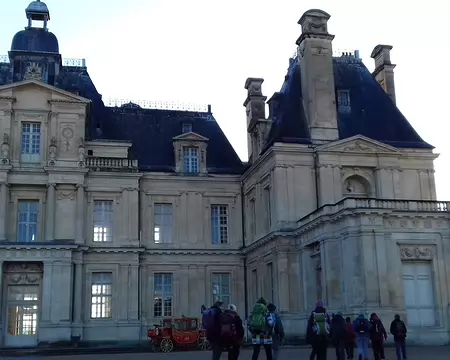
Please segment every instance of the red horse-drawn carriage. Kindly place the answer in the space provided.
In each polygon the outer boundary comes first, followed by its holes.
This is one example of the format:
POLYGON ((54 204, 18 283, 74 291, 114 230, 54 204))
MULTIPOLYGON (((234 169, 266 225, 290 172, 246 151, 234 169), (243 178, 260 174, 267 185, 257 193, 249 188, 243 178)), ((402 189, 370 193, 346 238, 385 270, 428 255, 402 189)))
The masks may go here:
POLYGON ((196 347, 202 350, 210 350, 210 345, 206 338, 206 334, 205 330, 201 328, 199 319, 192 317, 182 317, 180 318, 169 318, 163 319, 161 325, 154 324, 153 329, 148 329, 148 335, 151 347, 153 351, 171 352, 175 347, 190 348, 196 347))

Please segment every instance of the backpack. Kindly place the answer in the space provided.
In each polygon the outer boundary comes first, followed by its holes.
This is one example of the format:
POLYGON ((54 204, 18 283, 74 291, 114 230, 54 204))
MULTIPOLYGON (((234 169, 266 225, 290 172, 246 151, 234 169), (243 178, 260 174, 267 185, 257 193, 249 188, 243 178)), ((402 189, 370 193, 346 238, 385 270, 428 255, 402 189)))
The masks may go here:
POLYGON ((314 313, 313 311, 313 330, 316 335, 325 336, 326 336, 330 334, 330 329, 328 321, 328 315, 325 313, 314 313))
POLYGON ((202 324, 203 328, 207 331, 211 330, 214 327, 216 314, 216 309, 214 308, 210 308, 203 312, 202 317, 202 324))
POLYGON ((252 334, 260 334, 264 332, 267 328, 267 317, 269 313, 267 308, 264 304, 256 303, 253 308, 251 317, 250 322, 250 330, 252 334))
POLYGON ((405 338, 406 332, 406 327, 403 321, 400 321, 396 322, 397 337, 400 338, 405 338))
POLYGON ((368 332, 369 328, 367 319, 357 319, 357 322, 355 328, 355 332, 358 334, 364 334, 368 332))
POLYGON ((231 343, 237 339, 236 318, 234 314, 230 312, 225 312, 220 315, 219 319, 221 335, 221 339, 226 343, 231 343))

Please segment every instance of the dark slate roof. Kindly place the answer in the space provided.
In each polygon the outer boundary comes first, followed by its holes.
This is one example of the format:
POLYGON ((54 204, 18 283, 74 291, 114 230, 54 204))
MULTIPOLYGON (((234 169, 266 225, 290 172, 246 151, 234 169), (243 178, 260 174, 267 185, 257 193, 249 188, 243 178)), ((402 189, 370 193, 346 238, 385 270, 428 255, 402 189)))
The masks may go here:
MULTIPOLYGON (((397 147, 426 148, 432 150, 433 146, 425 142, 418 134, 374 78, 361 60, 350 56, 346 56, 339 58, 333 58, 333 64, 336 90, 350 90, 351 111, 338 111, 338 123, 340 139, 348 138, 357 135, 361 135, 397 147)), ((278 95, 279 103, 273 110, 275 120, 270 133, 268 147, 275 142, 294 142, 307 144, 311 142, 302 102, 300 64, 292 59, 282 87, 278 95)))
POLYGON ((59 46, 58 41, 55 35, 45 29, 41 28, 25 28, 27 29, 18 32, 13 38, 11 46, 11 51, 35 52, 44 53, 48 53, 59 54, 59 46))
POLYGON ((215 173, 238 174, 243 172, 243 165, 236 153, 211 113, 207 112, 197 112, 170 110, 144 109, 137 106, 131 106, 107 108, 107 119, 102 128, 104 137, 109 139, 128 140, 132 141, 132 156, 138 159, 141 169, 149 171, 174 171, 175 163, 173 144, 173 138, 182 134, 182 123, 192 123, 192 131, 209 139, 206 158, 208 173, 215 173))

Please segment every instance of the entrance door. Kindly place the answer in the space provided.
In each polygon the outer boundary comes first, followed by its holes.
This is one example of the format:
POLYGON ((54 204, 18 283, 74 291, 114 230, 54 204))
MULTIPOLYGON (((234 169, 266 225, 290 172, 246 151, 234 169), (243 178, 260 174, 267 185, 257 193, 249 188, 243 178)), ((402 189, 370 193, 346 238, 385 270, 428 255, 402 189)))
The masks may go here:
POLYGON ((12 347, 18 347, 37 346, 37 332, 39 293, 39 285, 9 285, 7 289, 7 304, 6 309, 7 329, 5 337, 5 346, 12 347))
POLYGON ((433 281, 432 272, 432 262, 403 262, 403 277, 405 300, 405 306, 407 314, 408 325, 413 326, 418 326, 422 327, 429 326, 434 326, 436 322, 435 313, 435 302, 433 281))

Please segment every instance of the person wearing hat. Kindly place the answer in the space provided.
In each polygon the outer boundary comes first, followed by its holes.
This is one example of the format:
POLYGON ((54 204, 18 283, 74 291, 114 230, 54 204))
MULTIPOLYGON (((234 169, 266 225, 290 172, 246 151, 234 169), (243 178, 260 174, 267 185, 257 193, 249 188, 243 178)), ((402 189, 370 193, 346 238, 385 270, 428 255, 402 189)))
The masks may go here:
POLYGON ((269 303, 267 307, 269 312, 273 318, 275 323, 273 331, 272 340, 272 342, 273 360, 278 360, 279 348, 282 343, 284 339, 284 330, 283 325, 281 319, 277 313, 276 312, 276 307, 273 303, 269 303))

